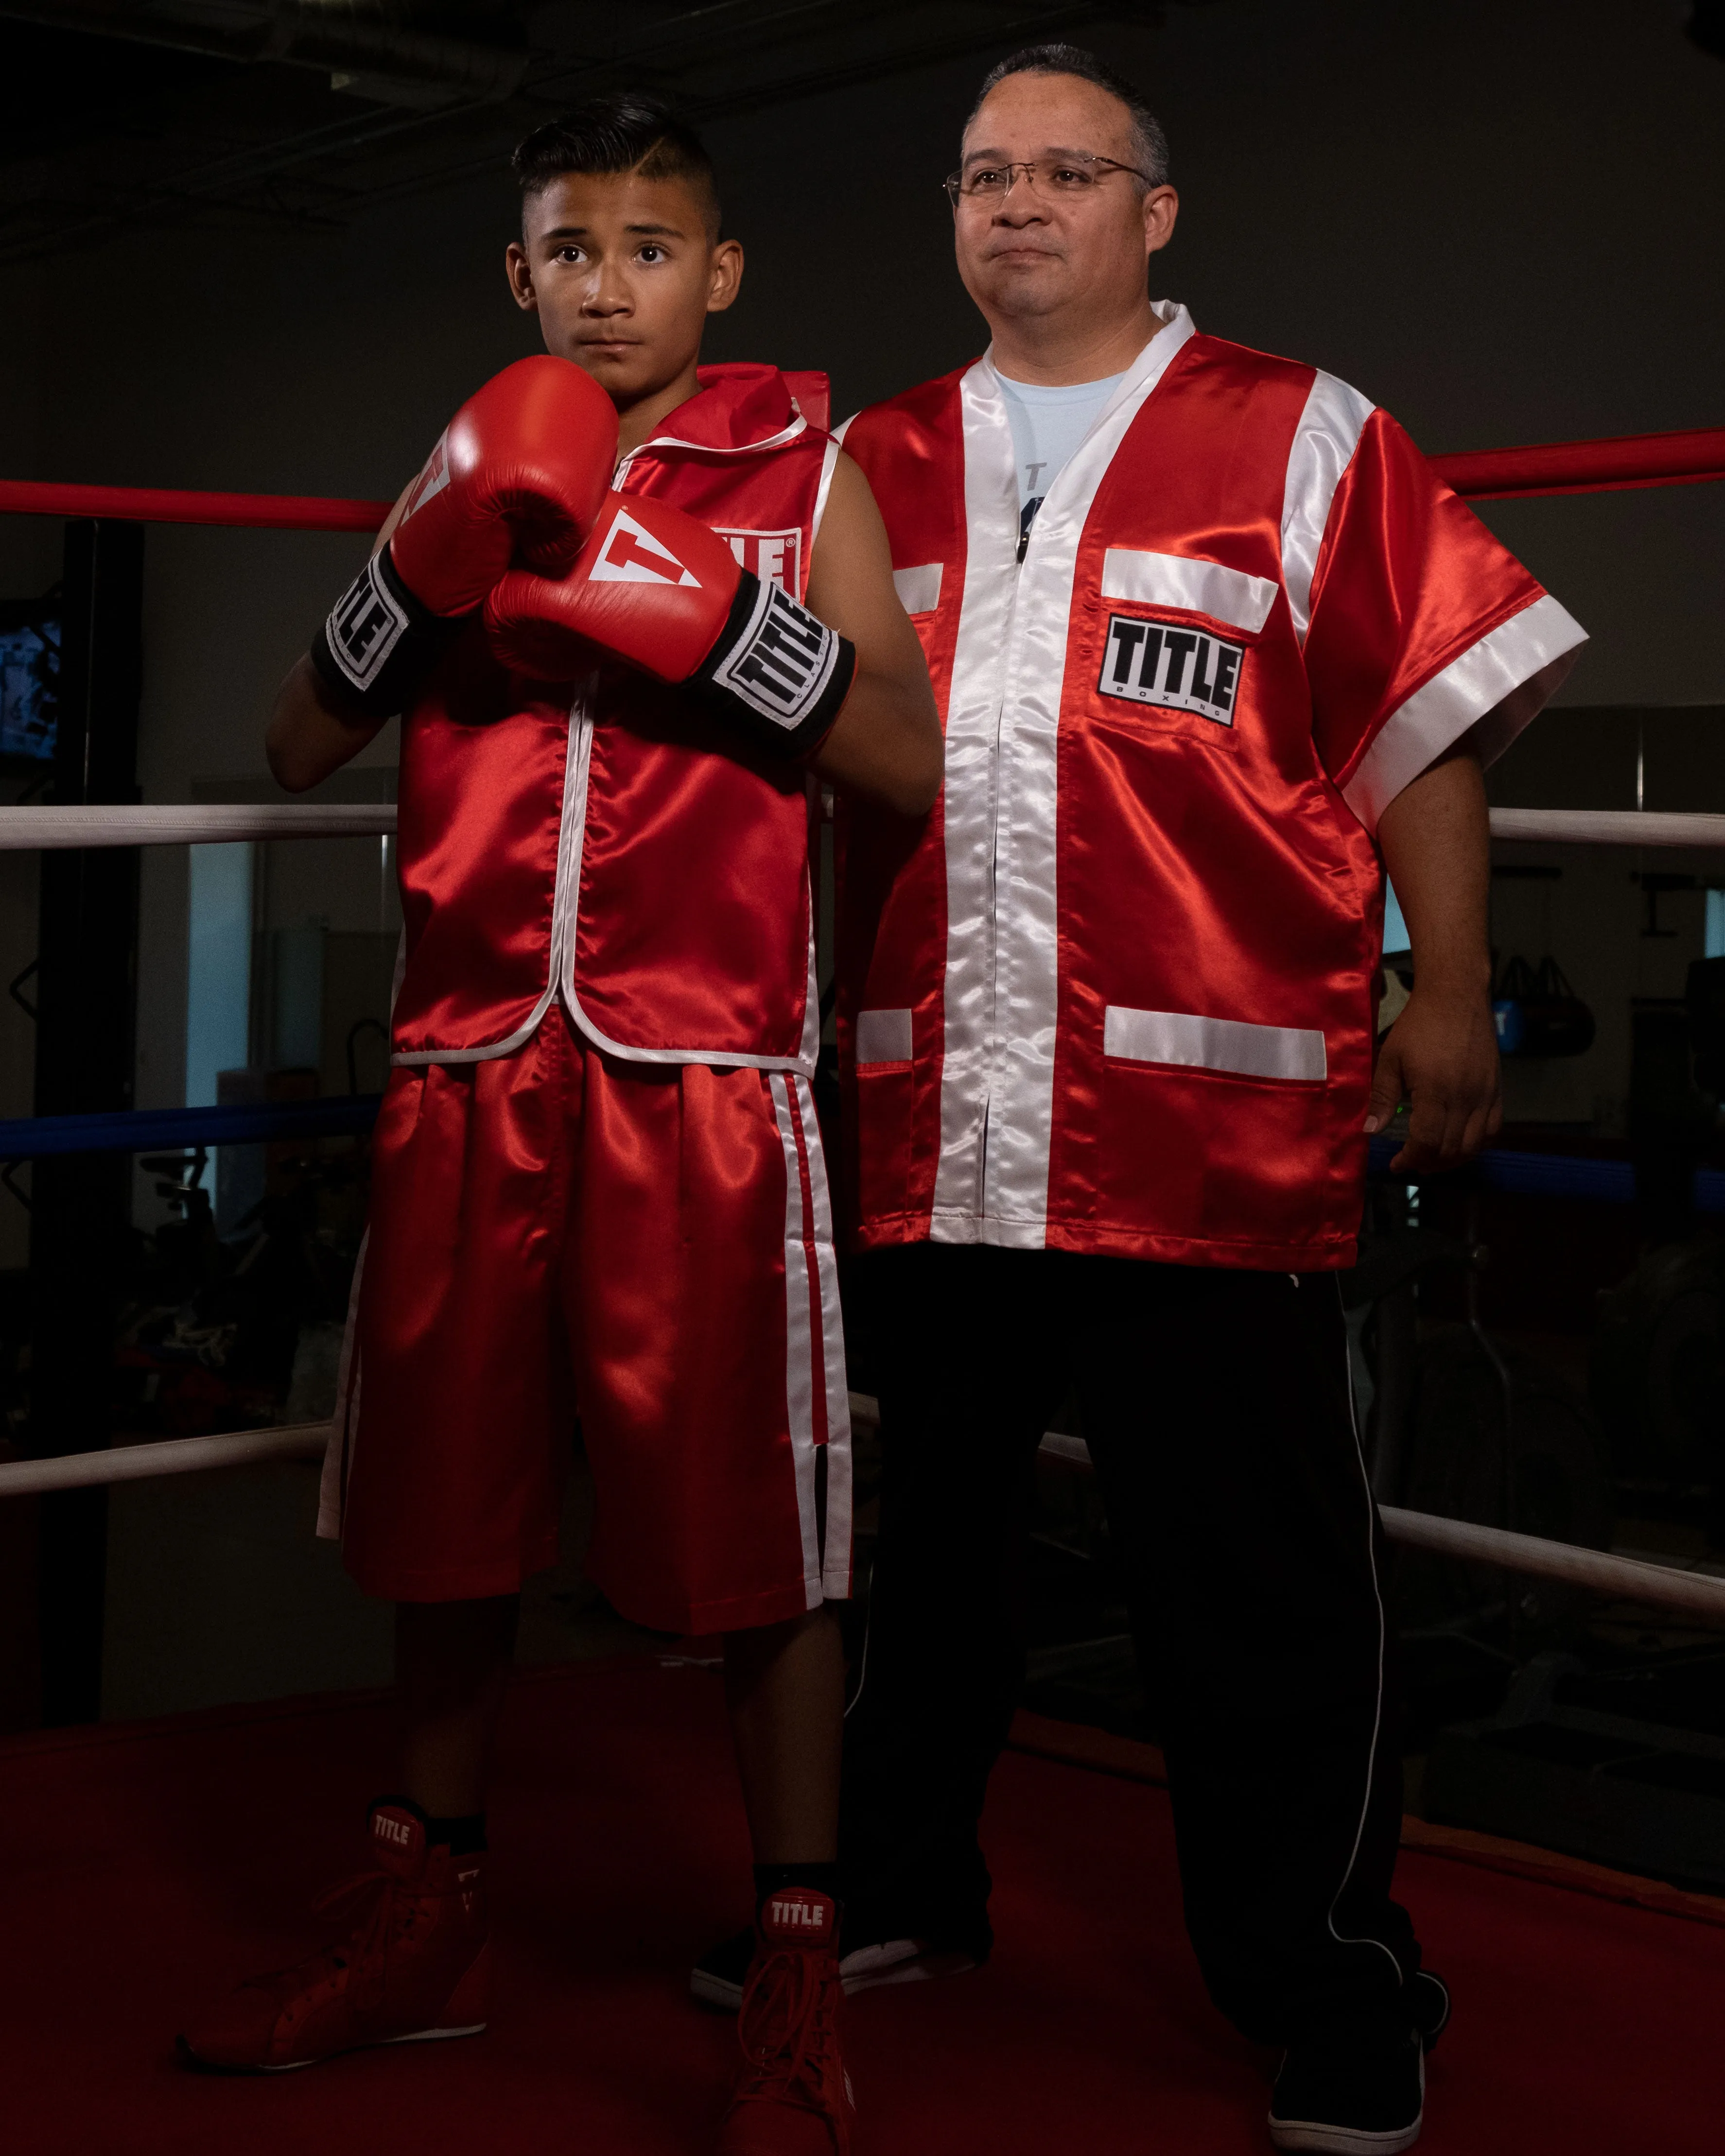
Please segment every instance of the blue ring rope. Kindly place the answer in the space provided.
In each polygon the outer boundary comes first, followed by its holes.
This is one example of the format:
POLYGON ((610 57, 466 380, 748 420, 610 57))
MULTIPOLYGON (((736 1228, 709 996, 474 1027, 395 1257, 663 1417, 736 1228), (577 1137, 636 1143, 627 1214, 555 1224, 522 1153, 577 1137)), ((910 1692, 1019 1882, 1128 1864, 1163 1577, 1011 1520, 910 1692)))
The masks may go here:
MULTIPOLYGON (((1588 1158, 1491 1147, 1480 1155, 1467 1174, 1477 1186, 1517 1194, 1573 1199, 1620 1205, 1633 1204, 1636 1196, 1635 1165, 1630 1160, 1588 1158)), ((1693 1199, 1697 1211, 1709 1214, 1725 1212, 1725 1170, 1702 1169, 1695 1171, 1693 1199)), ((1369 1173, 1388 1177, 1391 1161, 1403 1141, 1390 1135, 1369 1141, 1369 1173)), ((1405 1180, 1419 1183, 1424 1177, 1403 1173, 1405 1180)))
MULTIPOLYGON (((382 1096, 365 1095, 291 1102, 255 1103, 0 1121, 0 1162, 13 1163, 49 1156, 100 1152, 126 1152, 364 1133, 373 1128, 382 1096)), ((1478 1185, 1511 1194, 1573 1199, 1623 1206, 1635 1201, 1635 1177, 1632 1162, 1492 1148, 1481 1154, 1470 1173, 1478 1185)), ((1725 1214, 1725 1170, 1700 1169, 1695 1174, 1694 1202, 1700 1213, 1725 1214)), ((1401 1140, 1381 1136, 1369 1142, 1369 1172, 1385 1176, 1401 1140)))
POLYGON ((361 1133, 372 1129, 382 1096, 365 1095, 290 1102, 263 1102, 95 1114, 52 1116, 0 1122, 0 1161, 12 1163, 55 1155, 146 1151, 361 1133))

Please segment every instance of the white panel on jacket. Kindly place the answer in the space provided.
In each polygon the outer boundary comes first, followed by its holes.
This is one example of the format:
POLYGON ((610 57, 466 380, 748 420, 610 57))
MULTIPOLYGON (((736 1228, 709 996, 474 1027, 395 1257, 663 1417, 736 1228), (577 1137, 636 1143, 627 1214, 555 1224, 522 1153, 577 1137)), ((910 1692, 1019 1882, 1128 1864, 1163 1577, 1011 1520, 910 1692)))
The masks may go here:
POLYGON ((1263 628, 1278 593, 1277 583, 1201 558, 1171 555, 1132 548, 1110 547, 1105 553, 1101 584, 1102 597, 1201 613, 1254 634, 1263 628))
POLYGON ((905 1009, 865 1010, 857 1014, 855 1029, 855 1060, 859 1068, 869 1065, 910 1061, 913 1053, 912 1011, 905 1009))
POLYGON ((1105 1010, 1104 1052, 1109 1057, 1294 1081, 1323 1082, 1328 1075, 1325 1038, 1321 1030, 1270 1026, 1183 1014, 1146 1011, 1110 1005, 1105 1010))
POLYGON ((942 577, 942 563, 935 562, 894 570, 893 578, 897 595, 906 613, 912 615, 934 611, 939 603, 942 577))

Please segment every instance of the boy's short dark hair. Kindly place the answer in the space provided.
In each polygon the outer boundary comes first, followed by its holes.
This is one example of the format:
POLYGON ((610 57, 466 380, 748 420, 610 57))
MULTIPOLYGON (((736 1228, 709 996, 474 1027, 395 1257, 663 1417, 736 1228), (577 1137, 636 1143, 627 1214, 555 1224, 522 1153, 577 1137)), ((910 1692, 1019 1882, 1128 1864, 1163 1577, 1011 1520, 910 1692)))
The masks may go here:
POLYGON ((529 134, 516 146, 511 163, 525 201, 564 174, 616 174, 634 172, 648 179, 681 179, 689 185, 704 207, 710 236, 717 239, 720 228, 720 208, 714 166, 698 134, 667 103, 649 94, 622 91, 590 99, 529 134))
POLYGON ((1070 74, 1095 85, 1119 100, 1130 116, 1135 153, 1149 186, 1166 185, 1169 177, 1169 151, 1165 133, 1139 88, 1090 51, 1068 44, 1053 43, 1024 48, 997 64, 985 77, 965 127, 974 120, 984 100, 998 84, 1015 74, 1070 74))

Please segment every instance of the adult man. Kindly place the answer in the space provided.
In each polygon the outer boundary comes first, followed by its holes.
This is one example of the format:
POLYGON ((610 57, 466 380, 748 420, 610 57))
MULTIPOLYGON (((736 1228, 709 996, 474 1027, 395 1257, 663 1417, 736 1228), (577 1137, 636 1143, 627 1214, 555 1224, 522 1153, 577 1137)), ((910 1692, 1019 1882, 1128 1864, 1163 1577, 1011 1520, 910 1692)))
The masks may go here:
POLYGON ((1486 945, 1487 829, 1480 768, 1537 710, 1570 665, 1583 632, 1442 486, 1392 421, 1331 377, 1198 334, 1183 307, 1148 300, 1146 269, 1177 215, 1160 131, 1135 91, 1072 47, 1019 54, 988 77, 950 182, 959 272, 994 335, 982 362, 862 413, 843 435, 883 506, 901 596, 920 629, 947 727, 944 798, 920 834, 853 804, 844 811, 838 1022, 851 1133, 849 1204, 878 1300, 884 1482, 866 1677, 847 1731, 844 1828, 848 1947, 873 1962, 988 1949, 987 1880, 975 1830, 1021 1671, 1009 1593, 1031 1454, 1057 1403, 1075 1387, 1140 1639, 1152 1647, 1190 1928, 1213 1996, 1249 2035, 1287 2047, 1269 2119, 1280 2146, 1355 2151, 1405 2148, 1420 2127, 1424 2051, 1448 2009, 1390 1892, 1400 1806, 1398 1762, 1387 1735, 1377 1525, 1352 1428, 1336 1270, 1352 1260, 1365 1142, 1408 1098, 1408 1167, 1463 1159, 1499 1122, 1486 945), (1417 987, 1372 1070, 1383 865, 1412 929, 1417 987))
POLYGON ((883 533, 862 480, 768 366, 697 367, 707 316, 731 304, 742 272, 704 147, 655 100, 612 95, 545 126, 517 150, 524 231, 507 257, 514 300, 537 317, 549 355, 517 362, 464 406, 387 524, 380 547, 282 690, 268 737, 272 769, 294 791, 317 783, 403 711, 400 827, 406 964, 394 1000, 393 1069, 374 1145, 370 1231, 322 1522, 365 1590, 398 1601, 398 1666, 407 1715, 399 1795, 378 1800, 358 1925, 301 1966, 246 1986, 182 2040, 200 2065, 280 2071, 364 2045, 476 2033, 488 2017, 484 1793, 523 1577, 554 1559, 561 1465, 578 1407, 598 1495, 591 1570, 620 1609, 648 1625, 725 1634, 727 1693, 756 1861, 759 1943, 743 2022, 746 2061, 718 2140, 725 2156, 845 2156, 853 2105, 838 2046, 834 1925, 842 1650, 827 1600, 849 1592, 848 1424, 823 1171, 808 1086, 820 1024, 811 992, 809 771, 918 814, 938 785, 940 742, 921 654, 893 596, 883 533))

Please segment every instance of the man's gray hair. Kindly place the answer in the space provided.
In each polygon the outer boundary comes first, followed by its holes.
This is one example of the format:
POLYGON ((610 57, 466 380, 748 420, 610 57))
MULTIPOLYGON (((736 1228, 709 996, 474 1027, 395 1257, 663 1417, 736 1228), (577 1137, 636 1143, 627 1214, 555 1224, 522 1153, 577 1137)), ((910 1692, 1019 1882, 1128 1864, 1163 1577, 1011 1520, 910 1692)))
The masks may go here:
POLYGON ((990 92, 1009 76, 1022 73, 1045 75, 1069 74, 1090 82, 1119 100, 1126 108, 1130 121, 1134 160, 1152 187, 1166 184, 1169 178, 1169 147, 1161 126, 1138 89, 1089 50, 1064 43, 1050 43, 1024 48, 997 64, 985 78, 966 125, 966 132, 990 92))

